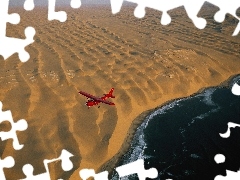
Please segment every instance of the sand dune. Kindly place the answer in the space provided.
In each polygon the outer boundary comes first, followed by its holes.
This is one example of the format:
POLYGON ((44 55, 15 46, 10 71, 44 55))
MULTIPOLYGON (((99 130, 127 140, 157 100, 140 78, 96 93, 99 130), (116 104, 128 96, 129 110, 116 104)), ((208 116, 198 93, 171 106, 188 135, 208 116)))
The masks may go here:
POLYGON ((171 24, 167 26, 161 26, 159 17, 162 13, 148 9, 145 19, 138 19, 133 16, 134 7, 123 7, 121 13, 112 16, 110 7, 84 7, 77 10, 60 8, 68 12, 68 19, 64 24, 57 21, 47 21, 47 9, 36 9, 32 12, 26 12, 19 9, 11 10, 21 15, 21 23, 17 25, 8 25, 7 35, 24 38, 24 28, 30 24, 36 29, 35 42, 25 49, 31 54, 30 61, 21 64, 16 53, 5 61, 1 57, 0 64, 0 99, 3 103, 3 109, 12 111, 14 120, 25 118, 28 122, 29 126, 26 131, 18 133, 19 141, 25 145, 22 150, 16 151, 12 148, 11 141, 1 143, 1 158, 12 155, 17 163, 13 168, 4 170, 8 180, 24 178, 22 171, 22 165, 29 163, 34 166, 34 174, 44 173, 43 160, 57 158, 63 148, 75 155, 71 158, 75 167, 69 172, 62 172, 59 163, 51 164, 51 170, 52 178, 79 179, 79 171, 83 168, 105 169, 110 170, 119 156, 127 146, 126 138, 131 135, 137 124, 131 125, 134 119, 143 117, 146 111, 154 108, 172 99, 188 96, 205 87, 217 85, 234 75, 240 73, 240 51, 239 36, 235 37, 231 36, 236 24, 231 16, 221 25, 213 21, 213 11, 206 8, 200 14, 208 20, 208 25, 204 31, 195 28, 182 8, 170 12, 173 19, 171 24), (116 106, 103 105, 99 108, 95 107, 89 109, 85 106, 86 98, 77 93, 81 90, 99 96, 109 91, 114 86, 116 98, 112 100, 116 106))

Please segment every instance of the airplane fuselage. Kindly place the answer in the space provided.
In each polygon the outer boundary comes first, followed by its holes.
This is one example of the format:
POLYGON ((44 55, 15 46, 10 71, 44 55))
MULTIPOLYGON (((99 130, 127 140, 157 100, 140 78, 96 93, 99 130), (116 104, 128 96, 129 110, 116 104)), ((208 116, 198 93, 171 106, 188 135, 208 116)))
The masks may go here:
POLYGON ((97 105, 100 103, 103 103, 111 105, 115 105, 115 104, 106 100, 106 99, 110 98, 114 98, 116 97, 112 95, 114 88, 112 88, 109 92, 108 94, 103 94, 105 95, 99 98, 89 94, 82 91, 78 92, 81 94, 87 97, 88 98, 89 98, 91 99, 86 102, 86 106, 88 106, 88 108, 92 106, 97 105))
POLYGON ((98 104, 100 102, 94 101, 90 101, 92 100, 86 102, 86 106, 90 107, 98 104))
MULTIPOLYGON (((87 100, 86 104, 89 108, 90 107, 95 105, 97 105, 102 102, 97 100, 92 99, 88 101, 87 100)), ((100 98, 101 100, 105 100, 109 98, 110 98, 110 96, 106 96, 109 94, 106 95, 100 98)))

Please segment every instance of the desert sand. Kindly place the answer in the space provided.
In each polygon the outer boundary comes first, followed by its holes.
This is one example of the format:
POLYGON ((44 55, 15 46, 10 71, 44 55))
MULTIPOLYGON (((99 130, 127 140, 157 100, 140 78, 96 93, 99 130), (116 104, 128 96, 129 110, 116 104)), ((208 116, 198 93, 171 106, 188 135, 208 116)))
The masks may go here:
MULTIPOLYGON (((133 16, 134 6, 129 7, 124 6, 119 14, 113 15, 109 6, 82 7, 76 10, 65 7, 58 7, 58 10, 65 10, 68 15, 67 21, 63 23, 56 21, 47 21, 47 8, 37 8, 27 13, 21 8, 9 10, 19 13, 22 21, 17 25, 7 24, 7 35, 13 37, 24 38, 24 30, 28 25, 36 28, 35 42, 26 48, 31 57, 26 63, 22 63, 16 54, 5 60, 0 57, 0 100, 3 104, 3 110, 11 110, 15 121, 22 119, 26 119, 28 123, 28 130, 17 133, 20 143, 24 144, 24 149, 17 151, 13 149, 11 140, 1 142, 0 147, 1 159, 12 155, 16 162, 14 168, 4 169, 7 179, 25 179, 22 169, 23 165, 30 163, 34 168, 34 174, 44 173, 43 160, 57 158, 64 148, 75 156, 71 158, 75 167, 69 172, 62 171, 59 163, 50 164, 51 178, 56 179, 60 178, 74 180, 79 179, 79 171, 84 168, 92 168, 97 171, 106 170, 112 170, 116 161, 126 149, 137 126, 141 122, 148 111, 170 100, 188 96, 206 87, 219 85, 230 77, 240 73, 240 43, 240 36, 231 36, 238 22, 232 17, 228 16, 222 24, 214 22, 213 17, 218 8, 205 6, 199 15, 207 19, 209 25, 203 30, 197 29, 187 16, 183 7, 169 12, 173 20, 169 26, 160 25, 161 12, 148 9, 145 18, 139 19, 133 16), (115 88, 114 94, 117 98, 109 100, 117 104, 113 106, 102 104, 100 108, 94 107, 88 109, 85 105, 87 99, 79 94, 79 90, 98 96, 108 92, 111 87, 115 88)), ((10 125, 6 123, 1 128, 6 131, 10 125)))

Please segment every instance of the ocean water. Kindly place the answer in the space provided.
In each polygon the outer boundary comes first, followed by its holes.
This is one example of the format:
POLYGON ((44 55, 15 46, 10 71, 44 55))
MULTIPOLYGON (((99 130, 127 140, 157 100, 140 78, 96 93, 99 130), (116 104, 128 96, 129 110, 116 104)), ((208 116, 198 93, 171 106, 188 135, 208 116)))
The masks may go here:
MULTIPOLYGON (((120 166, 140 159, 144 159, 146 170, 154 166, 158 171, 158 177, 155 179, 194 180, 213 180, 215 176, 220 175, 226 176, 226 169, 237 172, 240 168, 240 127, 231 128, 231 134, 229 138, 222 138, 218 133, 225 133, 228 127, 226 123, 231 122, 240 124, 240 96, 232 95, 231 88, 234 82, 240 82, 240 75, 229 81, 229 87, 215 87, 206 89, 199 94, 186 98, 174 101, 160 108, 146 117, 142 124, 138 128, 132 141, 131 146, 127 153, 122 157, 117 166, 120 166), (223 154, 226 158, 225 162, 221 164, 217 164, 214 159, 215 154, 223 154)), ((120 178, 123 180, 137 180, 138 178, 136 174, 120 178)), ((118 174, 114 172, 111 180, 119 179, 118 174)))

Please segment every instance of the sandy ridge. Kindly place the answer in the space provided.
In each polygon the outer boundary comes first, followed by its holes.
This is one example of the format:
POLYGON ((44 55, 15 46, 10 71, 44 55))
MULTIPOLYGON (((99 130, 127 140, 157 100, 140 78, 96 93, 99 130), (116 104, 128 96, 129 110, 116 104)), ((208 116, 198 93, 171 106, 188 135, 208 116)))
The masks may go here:
POLYGON ((24 143, 26 147, 21 151, 17 152, 12 149, 11 142, 1 144, 3 158, 11 154, 17 162, 13 168, 5 171, 7 178, 12 179, 24 178, 22 167, 25 163, 30 163, 34 166, 36 175, 44 172, 42 161, 46 158, 56 158, 62 149, 66 149, 73 154, 74 169, 69 172, 62 172, 59 163, 51 164, 51 175, 52 179, 62 178, 67 179, 79 179, 79 171, 83 168, 93 168, 97 170, 111 170, 119 157, 126 150, 135 129, 150 110, 170 100, 188 96, 205 87, 218 85, 233 75, 240 73, 239 54, 239 37, 231 37, 231 29, 235 25, 233 20, 219 25, 210 20, 212 16, 207 9, 201 12, 208 20, 208 26, 205 31, 194 28, 191 22, 185 22, 187 18, 181 8, 172 12, 174 18, 172 23, 168 26, 161 26, 159 20, 159 12, 148 10, 145 19, 136 19, 133 15, 133 7, 124 7, 119 15, 112 15, 109 7, 102 7, 97 8, 86 7, 79 10, 65 9, 68 13, 68 21, 62 23, 55 21, 47 22, 46 10, 41 8, 30 12, 17 11, 22 15, 21 25, 8 25, 8 35, 24 38, 23 33, 24 27, 31 25, 36 29, 35 43, 26 48, 32 58, 26 63, 20 63, 16 54, 4 61, 0 58, 0 83, 1 88, 0 99, 3 103, 3 110, 11 109, 15 120, 25 118, 29 124, 27 131, 18 133, 20 141, 24 143), (99 96, 109 91, 114 86, 116 98, 112 100, 117 106, 103 105, 99 108, 95 107, 89 109, 85 106, 86 98, 77 93, 81 90, 99 96))

